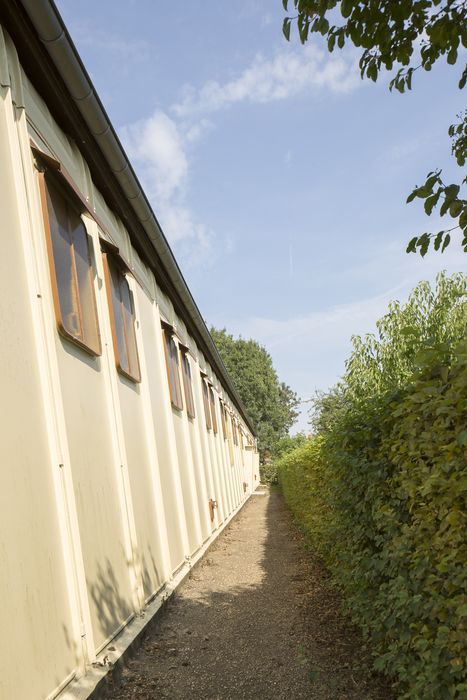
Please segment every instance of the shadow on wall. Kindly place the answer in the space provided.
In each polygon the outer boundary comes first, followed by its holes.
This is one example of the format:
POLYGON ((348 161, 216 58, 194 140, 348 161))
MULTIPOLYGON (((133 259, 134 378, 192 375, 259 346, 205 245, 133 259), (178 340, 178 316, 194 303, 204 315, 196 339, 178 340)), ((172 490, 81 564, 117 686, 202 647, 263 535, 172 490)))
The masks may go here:
MULTIPOLYGON (((107 639, 115 634, 120 625, 136 612, 130 606, 128 600, 121 595, 121 589, 110 560, 106 558, 104 566, 99 564, 96 581, 89 584, 89 592, 96 609, 102 638, 107 639)), ((158 591, 162 585, 161 576, 152 552, 149 546, 149 557, 141 557, 136 549, 133 560, 140 572, 145 601, 150 600, 158 591)), ((127 566, 131 566, 131 562, 127 562, 127 566)))
POLYGON ((89 584, 89 589, 90 595, 98 612, 98 620, 102 635, 106 639, 110 637, 116 631, 123 621, 127 619, 134 611, 130 608, 127 600, 120 595, 119 590, 119 584, 109 559, 106 559, 104 565, 99 564, 97 573, 96 582, 89 584))
POLYGON ((312 698, 320 700, 390 700, 393 694, 384 680, 365 671, 361 640, 355 628, 341 615, 339 597, 330 587, 328 573, 307 552, 279 493, 272 491, 270 498, 254 496, 213 546, 182 587, 157 618, 141 649, 125 671, 122 684, 108 687, 108 700, 151 700, 155 697, 228 699, 239 698, 312 698))

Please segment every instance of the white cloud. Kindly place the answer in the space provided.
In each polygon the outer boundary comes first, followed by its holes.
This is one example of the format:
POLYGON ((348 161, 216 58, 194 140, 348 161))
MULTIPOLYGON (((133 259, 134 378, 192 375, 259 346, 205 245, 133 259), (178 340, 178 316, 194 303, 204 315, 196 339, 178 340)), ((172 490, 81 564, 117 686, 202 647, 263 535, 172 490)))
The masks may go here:
POLYGON ((203 120, 198 124, 188 126, 184 129, 161 110, 156 110, 150 117, 124 127, 119 132, 127 152, 141 179, 143 186, 161 225, 170 243, 178 246, 178 252, 188 266, 198 264, 202 259, 205 263, 210 258, 212 234, 204 225, 197 222, 193 212, 185 203, 185 196, 189 167, 187 152, 187 145, 197 140, 211 126, 207 120, 203 120))
POLYGON ((127 73, 126 64, 130 61, 133 63, 140 63, 148 60, 153 52, 153 47, 150 42, 139 39, 134 39, 119 35, 112 32, 107 29, 100 29, 92 22, 82 21, 71 21, 72 33, 74 39, 78 45, 103 50, 118 56, 120 69, 127 73))
POLYGON ((174 113, 181 117, 217 111, 229 105, 242 102, 263 103, 286 99, 308 91, 326 89, 336 93, 346 93, 352 91, 361 83, 355 61, 349 54, 330 55, 310 45, 297 51, 289 50, 281 50, 273 59, 266 59, 259 53, 250 65, 237 77, 224 83, 211 80, 206 82, 198 91, 190 86, 186 86, 182 100, 173 106, 174 113))
POLYGON ((188 170, 188 163, 180 133, 175 122, 162 111, 156 110, 152 116, 125 127, 121 131, 121 136, 130 158, 143 168, 143 174, 148 196, 156 202, 159 200, 168 201, 185 181, 188 170))
MULTIPOLYGON (((189 173, 189 150, 215 126, 205 115, 230 104, 245 102, 265 103, 290 97, 311 89, 327 88, 335 92, 345 92, 353 89, 359 81, 355 68, 348 58, 329 57, 311 45, 297 51, 285 50, 268 60, 260 55, 236 78, 223 84, 210 80, 198 91, 191 87, 186 88, 181 101, 172 108, 174 119, 159 108, 147 118, 123 127, 120 131, 122 142, 141 179, 143 186, 170 243, 177 245, 177 252, 188 265, 196 264, 201 260, 212 261, 213 248, 212 244, 213 234, 204 224, 198 222, 186 202, 189 173)), ((285 162, 290 163, 292 153, 287 152, 285 162)))
POLYGON ((210 131, 214 128, 214 124, 209 120, 204 118, 199 121, 193 124, 189 122, 185 124, 182 122, 181 126, 185 131, 185 138, 187 142, 192 143, 196 143, 202 138, 210 131))

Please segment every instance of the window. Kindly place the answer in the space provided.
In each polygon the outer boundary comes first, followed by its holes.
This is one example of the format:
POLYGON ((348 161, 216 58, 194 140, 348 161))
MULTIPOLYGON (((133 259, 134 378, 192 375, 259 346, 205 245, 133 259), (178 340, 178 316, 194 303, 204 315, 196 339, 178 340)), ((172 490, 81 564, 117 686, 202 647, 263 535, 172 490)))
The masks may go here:
POLYGON ((132 296, 127 279, 116 258, 108 254, 103 253, 105 275, 111 320, 113 343, 117 368, 120 373, 135 382, 141 382, 140 371, 135 332, 135 316, 132 296))
POLYGON ((192 387, 191 370, 187 351, 181 349, 181 358, 182 372, 187 413, 190 418, 195 418, 195 411, 192 387))
POLYGON ((211 417, 213 430, 214 434, 218 434, 218 428, 216 411, 215 402, 215 398, 213 389, 210 385, 208 389, 209 391, 209 400, 211 411, 211 417))
POLYGON ((178 350, 172 332, 169 328, 164 328, 163 331, 165 355, 171 402, 174 407, 178 410, 183 410, 183 403, 180 379, 178 350))
POLYGON ((231 426, 233 426, 232 417, 230 421, 229 420, 230 415, 225 405, 224 407, 225 411, 226 424, 226 428, 228 440, 228 445, 230 462, 231 466, 234 466, 234 453, 233 448, 232 437, 231 426))
POLYGON ((224 440, 228 438, 227 428, 226 423, 226 410, 224 405, 221 399, 219 397, 219 402, 221 418, 222 428, 224 440))
POLYGON ((92 245, 81 217, 79 208, 63 187, 40 174, 40 190, 46 234, 56 320, 60 334, 79 345, 93 355, 97 356, 101 354, 101 347, 95 299, 93 279, 94 271, 91 255, 92 245))
POLYGON ((233 416, 231 416, 232 430, 233 437, 233 441, 236 446, 238 446, 238 439, 236 422, 233 416))
POLYGON ((202 376, 202 382, 203 400, 205 415, 206 426, 208 430, 212 429, 212 425, 210 409, 209 403, 208 386, 206 380, 202 376))

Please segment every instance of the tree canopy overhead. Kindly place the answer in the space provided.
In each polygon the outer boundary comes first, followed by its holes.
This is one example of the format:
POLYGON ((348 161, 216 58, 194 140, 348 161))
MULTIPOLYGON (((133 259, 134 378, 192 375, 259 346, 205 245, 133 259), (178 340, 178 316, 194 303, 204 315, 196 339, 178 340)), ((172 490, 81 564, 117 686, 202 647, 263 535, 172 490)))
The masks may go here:
MULTIPOLYGON (((467 0, 281 0, 285 11, 293 10, 295 15, 284 18, 283 32, 289 41, 292 23, 296 23, 300 40, 304 44, 312 34, 323 35, 330 53, 336 48, 342 49, 349 42, 362 51, 359 64, 362 77, 376 81, 381 70, 398 70, 390 82, 390 89, 396 88, 401 93, 412 88, 413 73, 419 69, 429 71, 436 62, 444 56, 448 64, 455 65, 463 48, 467 48, 467 0)), ((423 198, 425 211, 429 215, 439 205, 439 216, 449 215, 456 223, 438 232, 428 232, 412 237, 406 252, 419 252, 425 255, 432 241, 436 250, 444 250, 450 242, 452 231, 459 230, 462 234, 462 246, 467 253, 467 200, 460 189, 467 184, 467 176, 458 183, 447 183, 443 180, 441 168, 428 173, 424 185, 415 187, 407 201, 423 198)), ((459 167, 464 167, 467 157, 467 110, 457 116, 457 122, 451 125, 448 132, 451 139, 451 151, 459 167)), ((467 82, 467 63, 459 73, 459 88, 463 89, 467 82)))
POLYGON ((211 333, 225 365, 234 382, 236 388, 256 429, 260 454, 263 458, 265 451, 272 451, 279 440, 287 435, 298 414, 295 410, 298 402, 298 397, 289 386, 279 380, 270 356, 266 349, 253 340, 236 339, 224 329, 220 330, 211 327, 211 333))

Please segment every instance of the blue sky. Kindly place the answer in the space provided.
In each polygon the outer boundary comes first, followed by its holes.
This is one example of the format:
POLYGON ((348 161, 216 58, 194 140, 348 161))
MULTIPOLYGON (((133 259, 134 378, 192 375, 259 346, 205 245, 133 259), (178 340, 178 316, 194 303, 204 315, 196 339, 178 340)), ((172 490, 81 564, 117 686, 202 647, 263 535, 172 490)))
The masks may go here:
MULTIPOLYGON (((457 86, 460 68, 440 64, 429 74, 415 73, 413 92, 403 95, 388 92, 389 77, 383 75, 376 84, 360 81, 354 50, 327 54, 319 37, 303 48, 295 37, 288 45, 281 33, 283 13, 281 0, 190 1, 171 3, 149 0, 128 0, 124 2, 58 0, 58 6, 102 100, 142 182, 206 322, 263 343, 271 354, 279 376, 304 398, 337 382, 350 350, 350 335, 370 332, 392 298, 404 299, 420 278, 433 280, 440 269, 465 271, 466 256, 456 244, 442 254, 429 253, 425 259, 404 253, 408 240, 417 233, 444 228, 435 215, 427 220, 420 203, 404 204, 409 191, 437 166, 454 175, 447 129, 466 104, 457 86)), ((295 429, 306 428, 306 405, 295 429)))

